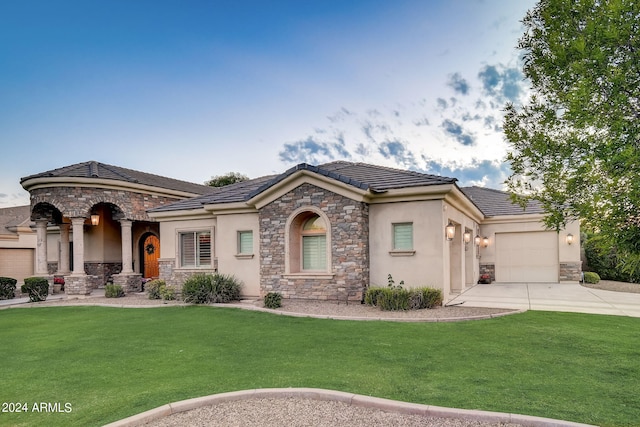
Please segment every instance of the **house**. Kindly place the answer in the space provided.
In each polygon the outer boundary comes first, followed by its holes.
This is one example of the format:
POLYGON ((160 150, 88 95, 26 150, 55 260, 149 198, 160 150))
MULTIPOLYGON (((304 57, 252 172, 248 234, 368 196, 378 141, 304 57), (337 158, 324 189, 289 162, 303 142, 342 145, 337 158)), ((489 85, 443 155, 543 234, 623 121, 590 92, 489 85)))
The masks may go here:
POLYGON ((270 291, 282 292, 283 297, 359 301, 367 285, 386 285, 388 274, 410 286, 430 286, 442 289, 445 298, 477 283, 480 274, 488 274, 498 282, 578 281, 580 276, 579 225, 577 221, 559 232, 544 230, 540 205, 530 204, 525 210, 511 202, 507 193, 478 187, 459 188, 455 179, 368 164, 337 161, 317 166, 300 164, 284 172, 218 188, 208 187, 95 162, 86 162, 23 178, 20 182, 31 195, 31 219, 36 223, 36 274, 65 276, 67 294, 86 294, 109 279, 131 290, 140 289, 140 277, 158 277, 178 287, 188 276, 198 272, 219 272, 234 275, 244 283, 243 295, 256 298, 270 291))
POLYGON ((33 276, 35 258, 36 236, 35 232, 31 227, 33 224, 30 219, 30 206, 19 206, 0 209, 0 276, 14 278, 21 282, 27 277, 33 276))

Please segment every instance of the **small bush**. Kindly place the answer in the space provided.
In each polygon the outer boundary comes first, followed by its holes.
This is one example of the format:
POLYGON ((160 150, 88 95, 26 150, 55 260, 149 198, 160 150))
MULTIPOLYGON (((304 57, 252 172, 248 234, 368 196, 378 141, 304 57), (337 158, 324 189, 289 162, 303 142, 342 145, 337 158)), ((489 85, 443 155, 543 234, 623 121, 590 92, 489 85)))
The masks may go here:
POLYGON ((185 302, 198 304, 221 303, 229 302, 235 300, 239 300, 241 284, 234 276, 221 274, 201 274, 194 274, 185 281, 182 288, 182 297, 185 302))
POLYGON ((384 288, 374 287, 367 289, 364 300, 367 305, 379 307, 382 310, 391 310, 395 311, 412 309, 411 310, 430 308, 442 305, 443 297, 441 290, 427 287, 406 290, 398 286, 388 287, 384 288))
POLYGON ((105 287, 105 297, 110 298, 115 298, 124 297, 125 293, 121 285, 115 284, 107 284, 105 287))
POLYGON ((167 287, 165 281, 159 279, 155 279, 145 283, 145 289, 147 292, 149 299, 162 299, 162 289, 167 287))
POLYGON ((264 300, 264 306, 267 308, 274 309, 278 308, 282 306, 282 295, 278 292, 270 292, 265 295, 264 300))
POLYGON ((174 288, 167 285, 165 285, 160 288, 160 295, 164 301, 173 300, 177 299, 176 298, 176 293, 174 288))
POLYGON ((381 310, 388 311, 403 311, 409 309, 410 291, 397 287, 395 288, 383 288, 381 292, 378 294, 376 304, 381 310))
POLYGON ((384 290, 384 288, 374 287, 369 287, 366 292, 364 300, 365 304, 372 306, 377 306, 377 302, 379 294, 384 290))
POLYGON ((597 273, 593 272, 585 272, 584 275, 584 281, 585 283, 594 284, 598 283, 600 281, 600 277, 597 273))
POLYGON ((0 277, 0 300, 14 299, 15 295, 15 292, 17 281, 16 279, 5 277, 0 277))
POLYGON ((21 292, 29 295, 30 302, 34 302, 45 301, 47 297, 49 285, 47 279, 40 277, 31 277, 29 278, 25 278, 24 283, 21 287, 21 292))

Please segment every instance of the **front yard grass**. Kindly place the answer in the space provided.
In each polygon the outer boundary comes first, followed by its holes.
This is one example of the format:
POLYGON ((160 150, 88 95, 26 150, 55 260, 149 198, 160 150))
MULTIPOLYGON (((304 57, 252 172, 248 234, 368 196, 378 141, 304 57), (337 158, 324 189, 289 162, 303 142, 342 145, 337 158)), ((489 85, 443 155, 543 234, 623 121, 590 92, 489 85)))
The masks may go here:
POLYGON ((365 322, 294 318, 228 308, 196 307, 176 307, 145 309, 129 309, 98 307, 43 307, 39 308, 0 310, 0 359, 2 364, 1 409, 10 409, 6 403, 27 403, 28 412, 0 412, 0 425, 102 425, 174 401, 222 392, 267 387, 316 387, 433 405, 535 415, 606 426, 633 426, 640 418, 640 318, 545 312, 531 312, 489 320, 454 323, 398 323, 374 321, 365 322), (53 412, 33 412, 33 404, 48 403, 53 412))

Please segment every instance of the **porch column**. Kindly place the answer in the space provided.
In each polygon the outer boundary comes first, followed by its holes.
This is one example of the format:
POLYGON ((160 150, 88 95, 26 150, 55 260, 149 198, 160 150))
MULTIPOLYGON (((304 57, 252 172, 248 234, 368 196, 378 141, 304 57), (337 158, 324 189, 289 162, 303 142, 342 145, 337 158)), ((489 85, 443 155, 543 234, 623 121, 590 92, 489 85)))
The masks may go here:
POLYGON ((62 223, 60 226, 60 256, 58 266, 58 270, 57 274, 64 276, 70 274, 70 264, 69 241, 69 236, 70 224, 66 223, 62 223))
POLYGON ((35 274, 38 276, 48 276, 47 253, 47 229, 48 219, 37 219, 36 222, 36 236, 37 240, 36 249, 36 269, 35 274))
POLYGON ((121 274, 129 274, 133 273, 132 262, 132 220, 120 220, 121 227, 122 247, 122 269, 121 274))
POLYGON ((85 218, 83 217, 71 219, 73 236, 73 257, 74 265, 72 275, 85 275, 84 264, 84 226, 85 218))

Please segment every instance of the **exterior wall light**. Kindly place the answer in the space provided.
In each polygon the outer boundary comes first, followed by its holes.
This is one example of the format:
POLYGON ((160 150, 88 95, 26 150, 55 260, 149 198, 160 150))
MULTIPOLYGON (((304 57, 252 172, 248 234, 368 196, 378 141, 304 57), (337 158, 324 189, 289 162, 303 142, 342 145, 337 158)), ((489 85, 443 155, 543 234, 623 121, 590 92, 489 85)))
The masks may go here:
POLYGON ((445 228, 445 233, 446 239, 447 241, 451 241, 454 239, 455 235, 455 226, 450 220, 448 224, 445 228))
POLYGON ((574 238, 573 234, 569 233, 566 237, 566 243, 569 245, 573 244, 574 238))
POLYGON ((489 244, 489 238, 485 236, 485 237, 482 238, 483 247, 485 247, 486 248, 489 244))
POLYGON ((91 223, 93 226, 97 226, 99 223, 100 218, 98 214, 92 214, 91 217, 91 223))
POLYGON ((479 246, 481 242, 481 237, 478 235, 477 234, 474 238, 474 244, 477 246, 479 246))
POLYGON ((466 244, 470 243, 471 239, 471 232, 467 230, 468 231, 465 231, 463 235, 464 243, 466 244))

